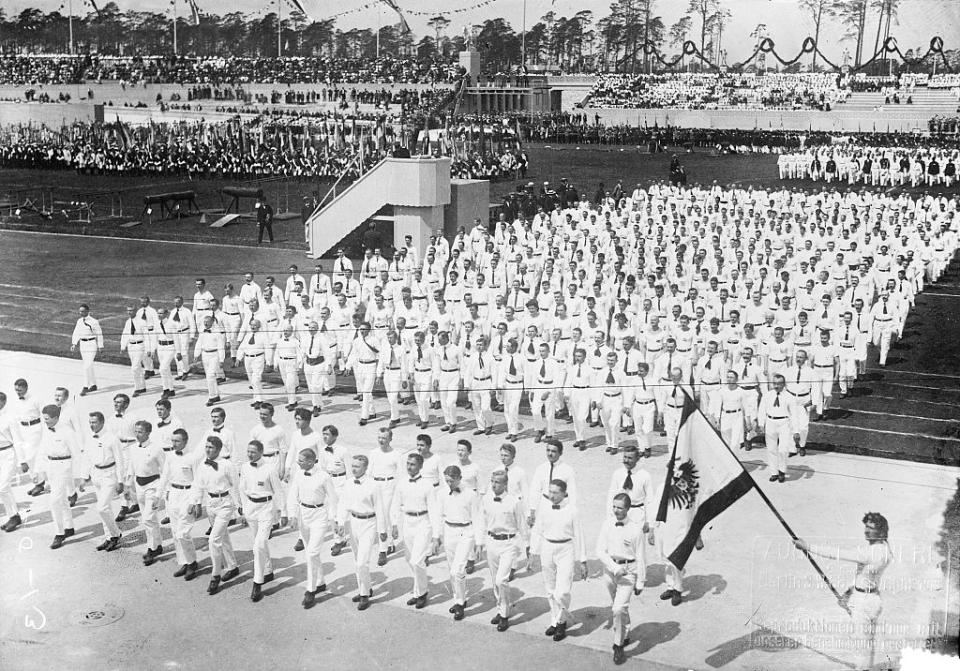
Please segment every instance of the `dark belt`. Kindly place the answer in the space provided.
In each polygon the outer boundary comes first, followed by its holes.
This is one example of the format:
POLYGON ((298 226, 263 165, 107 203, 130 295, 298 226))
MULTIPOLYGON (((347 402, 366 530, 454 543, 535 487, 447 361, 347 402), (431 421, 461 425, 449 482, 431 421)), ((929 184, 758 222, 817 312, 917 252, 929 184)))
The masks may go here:
POLYGON ((428 511, 404 511, 407 516, 415 517, 419 517, 428 514, 428 511))
POLYGON ((833 368, 834 364, 830 363, 832 364, 814 364, 814 367, 827 368, 833 368))
POLYGON ((767 418, 770 420, 784 420, 788 419, 788 416, 779 417, 775 417, 771 416, 768 413, 767 418))
POLYGON ((866 588, 854 587, 853 589, 858 592, 862 593, 873 594, 878 594, 879 590, 875 587, 871 588, 866 588))
POLYGON ((306 508, 315 509, 322 508, 324 504, 310 504, 302 502, 299 502, 301 506, 306 508))
POLYGON ((13 444, 10 444, 0 447, 0 451, 5 451, 3 450, 11 449, 13 446, 13 444))
POLYGON ((275 456, 277 456, 278 452, 268 454, 266 453, 263 454, 264 457, 271 458, 275 456))
POLYGON ((248 353, 243 356, 247 357, 253 357, 262 356, 264 352, 257 352, 255 353, 248 353))
POLYGON ((375 360, 363 361, 365 360, 361 360, 357 362, 361 364, 374 364, 378 362, 375 360))
POLYGON ((346 472, 342 472, 344 473, 335 473, 328 474, 332 477, 344 477, 346 474, 346 472))
POLYGON ((645 400, 641 399, 634 399, 634 402, 640 404, 646 404, 653 403, 655 399, 649 399, 645 400))
POLYGON ((368 513, 362 514, 351 512, 352 516, 357 519, 370 519, 375 517, 375 513, 368 513))
POLYGON ((251 502, 258 503, 264 503, 268 502, 272 500, 272 496, 258 497, 254 497, 247 495, 247 497, 251 502))
POLYGON ((620 565, 624 565, 628 564, 633 563, 637 560, 635 559, 619 559, 611 557, 611 560, 615 563, 620 565))
POLYGON ((621 395, 621 393, 620 392, 614 393, 610 393, 604 392, 604 396, 611 397, 616 397, 621 395))
POLYGON ((54 461, 71 459, 73 455, 57 456, 52 456, 48 455, 48 459, 54 461))
POLYGON ((386 370, 401 370, 401 368, 399 367, 387 367, 386 370))
POLYGON ((381 482, 390 481, 396 479, 392 476, 388 476, 390 477, 373 477, 374 481, 381 482))
POLYGON ((626 372, 625 374, 628 376, 635 376, 639 375, 639 374, 638 370, 637 372, 626 372))
MULTIPOLYGON (((104 470, 114 467, 116 464, 116 462, 112 462, 106 465, 99 465, 95 464, 94 466, 99 469, 104 470)), ((4 449, 5 448, 0 448, 0 449, 4 449)))
POLYGON ((208 492, 208 496, 215 498, 221 498, 225 497, 229 495, 229 494, 228 490, 227 492, 208 492))
POLYGON ((495 540, 501 541, 513 539, 517 534, 496 534, 489 531, 488 535, 495 540))
POLYGON ((175 483, 171 483, 171 486, 177 489, 183 490, 187 490, 191 489, 191 485, 184 485, 175 483))
POLYGON ((204 348, 203 353, 217 353, 220 351, 217 349, 205 349, 204 348))
POLYGON ((296 357, 288 357, 280 356, 279 358, 283 360, 296 360, 296 357))
POLYGON ((143 340, 138 340, 134 341, 128 341, 128 345, 134 345, 143 344, 143 340))
POLYGON ((573 385, 573 388, 578 389, 586 389, 590 388, 589 385, 579 386, 581 385, 573 385))
POLYGON ((142 487, 146 486, 160 478, 160 474, 154 474, 156 475, 146 476, 147 477, 136 476, 135 479, 137 485, 142 487))
POLYGON ((320 364, 324 362, 324 357, 307 357, 306 362, 308 365, 315 366, 320 364))
POLYGON ((84 337, 86 338, 81 338, 79 339, 83 342, 91 341, 95 341, 98 339, 95 337, 84 337))
POLYGON ((803 392, 801 393, 797 393, 787 390, 790 394, 796 397, 805 396, 809 395, 810 391, 803 392))
POLYGON ((553 380, 541 380, 540 379, 539 384, 553 384, 553 380))
POLYGON ((729 414, 737 413, 743 411, 740 409, 735 409, 733 410, 725 410, 722 412, 729 414))
POLYGON ((445 521, 445 525, 446 524, 452 527, 462 528, 471 526, 473 522, 461 522, 463 523, 457 522, 445 521))
POLYGON ((571 537, 566 539, 560 539, 556 540, 552 539, 544 539, 546 540, 550 543, 557 544, 561 544, 573 541, 571 537))
POLYGON ((240 316, 240 313, 224 313, 225 315, 232 316, 240 316))
POLYGON ((644 503, 640 502, 642 503, 633 504, 632 503, 631 508, 637 508, 644 507, 644 503))
POLYGON ((40 423, 40 418, 37 418, 32 420, 26 421, 22 421, 19 423, 23 426, 31 426, 36 425, 40 423))
POLYGON ((170 340, 171 341, 165 340, 159 340, 157 345, 164 346, 170 346, 174 345, 174 341, 170 340))

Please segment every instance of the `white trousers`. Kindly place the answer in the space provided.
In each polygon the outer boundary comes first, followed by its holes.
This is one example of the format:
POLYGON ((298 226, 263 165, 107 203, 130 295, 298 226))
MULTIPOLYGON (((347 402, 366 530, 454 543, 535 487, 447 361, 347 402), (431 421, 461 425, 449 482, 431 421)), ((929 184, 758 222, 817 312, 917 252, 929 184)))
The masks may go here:
POLYGON ((365 596, 371 592, 370 574, 370 565, 377 546, 377 533, 376 518, 360 519, 350 516, 350 544, 355 560, 355 571, 360 595, 365 596))
POLYGON ((786 462, 793 440, 789 420, 767 420, 765 424, 765 443, 767 450, 767 461, 772 475, 776 473, 785 473, 787 469, 786 462))
POLYGON ((317 508, 308 508, 298 504, 299 514, 300 534, 303 540, 305 548, 305 556, 307 567, 307 580, 306 591, 314 591, 317 587, 325 582, 321 556, 322 544, 325 537, 328 525, 328 512, 325 507, 317 508))
MULTIPOLYGON (((116 487, 118 480, 117 468, 115 465, 105 469, 93 467, 91 473, 91 480, 96 489, 97 503, 97 512, 100 516, 104 532, 109 538, 118 537, 122 534, 115 520, 115 514, 113 510, 113 501, 116 496, 116 487)), ((2 477, 2 470, 0 470, 0 477, 2 477)))
POLYGON ((73 528, 73 514, 69 504, 68 498, 75 490, 72 475, 71 459, 61 460, 52 460, 46 459, 46 473, 51 489, 49 506, 57 535, 63 534, 64 530, 73 528))
POLYGON ((229 521, 234 518, 236 512, 228 497, 207 497, 207 514, 209 523, 212 529, 209 538, 208 545, 212 566, 212 577, 221 576, 224 572, 229 571, 237 566, 229 530, 229 521))
POLYGON ((262 584, 264 580, 264 576, 273 572, 272 560, 269 548, 269 538, 273 520, 273 511, 272 502, 255 503, 247 499, 244 506, 244 513, 253 536, 254 582, 262 584))
POLYGON ((604 583, 612 602, 613 638, 613 645, 622 645, 630 629, 630 623, 629 604, 638 580, 636 569, 636 562, 624 566, 629 566, 630 570, 619 576, 615 576, 608 570, 604 570, 604 583))
POLYGON ((153 509, 154 504, 158 499, 158 479, 145 486, 137 485, 136 490, 137 503, 140 509, 141 520, 146 533, 148 550, 161 546, 160 520, 159 511, 153 509))
POLYGON ((631 412, 637 443, 638 449, 643 451, 651 448, 651 435, 654 429, 655 411, 656 407, 655 402, 651 400, 647 402, 637 402, 635 399, 631 404, 631 412))
POLYGON ((475 546, 474 530, 472 526, 462 527, 455 527, 444 523, 444 538, 443 542, 454 598, 454 604, 464 605, 466 600, 466 564, 474 550, 475 546))
POLYGON ((432 530, 427 515, 417 516, 403 515, 403 523, 402 536, 404 547, 404 557, 413 575, 414 580, 412 595, 418 597, 428 592, 429 584, 426 561, 430 551, 432 530))
MULTIPOLYGON (((264 356, 260 355, 252 357, 244 356, 243 362, 245 371, 249 381, 253 389, 253 402, 262 402, 263 398, 262 377, 265 365, 264 356)), ((208 376, 208 386, 209 384, 209 374, 208 376)))
POLYGON ((84 378, 86 387, 96 386, 97 384, 94 369, 94 365, 98 349, 96 341, 88 341, 82 340, 79 344, 79 349, 83 365, 84 378))
POLYGON ((521 554, 517 538, 506 540, 496 540, 488 536, 486 540, 486 558, 492 581, 494 598, 497 604, 497 612, 502 617, 509 617, 511 602, 511 591, 509 583, 509 578, 511 570, 521 554))
MULTIPOLYGON (((149 359, 142 345, 135 345, 127 347, 133 381, 133 386, 135 390, 145 389, 145 370, 146 360, 149 359)), ((152 359, 149 366, 152 371, 152 359)))
POLYGON ((14 451, 11 446, 0 450, 0 502, 4 507, 4 513, 8 518, 14 515, 18 514, 18 508, 12 487, 14 480, 19 476, 19 470, 14 451))
POLYGON ((507 425, 507 433, 511 435, 516 435, 520 433, 519 414, 519 407, 523 392, 522 385, 508 383, 503 392, 503 400, 505 420, 507 425))
POLYGON ((545 540, 542 544, 541 561, 545 590, 551 613, 551 626, 566 622, 569 616, 575 562, 573 542, 557 543, 551 543, 545 540))
POLYGON ((194 520, 189 511, 191 503, 190 489, 185 490, 172 487, 168 490, 167 503, 167 515, 170 519, 172 538, 178 565, 182 566, 196 562, 196 549, 191 533, 194 520))

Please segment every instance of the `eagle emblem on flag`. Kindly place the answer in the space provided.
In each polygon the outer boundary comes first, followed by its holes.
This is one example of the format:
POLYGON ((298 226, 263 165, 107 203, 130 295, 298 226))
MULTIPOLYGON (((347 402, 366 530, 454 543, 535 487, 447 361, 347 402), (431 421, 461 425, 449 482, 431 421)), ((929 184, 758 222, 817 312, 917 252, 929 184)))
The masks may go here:
POLYGON ((699 479, 696 467, 693 461, 688 459, 680 465, 674 473, 670 484, 668 493, 673 507, 683 509, 690 509, 695 505, 699 487, 699 479))

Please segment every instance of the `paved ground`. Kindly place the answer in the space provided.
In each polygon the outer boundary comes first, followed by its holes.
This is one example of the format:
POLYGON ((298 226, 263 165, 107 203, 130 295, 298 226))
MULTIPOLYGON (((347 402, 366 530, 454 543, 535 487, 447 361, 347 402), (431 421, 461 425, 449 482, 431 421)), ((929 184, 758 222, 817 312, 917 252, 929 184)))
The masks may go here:
MULTIPOLYGON (((424 659, 425 626, 430 636, 429 660, 448 659, 454 669, 535 663, 538 668, 581 668, 610 665, 606 598, 593 560, 589 579, 573 586, 573 624, 567 643, 553 644, 541 634, 548 623, 540 576, 522 573, 515 582, 518 613, 511 631, 498 635, 487 622, 494 606, 484 565, 468 581, 469 605, 464 623, 454 623, 446 611, 451 599, 442 563, 431 564, 431 603, 423 613, 411 612, 403 603, 412 582, 398 557, 374 572, 375 606, 362 615, 346 599, 354 589, 350 554, 324 561, 332 594, 307 613, 299 605, 306 570, 292 549, 294 535, 282 532, 271 541, 278 576, 260 605, 248 602, 252 563, 249 530, 233 533, 242 565, 241 583, 212 598, 204 594, 209 569, 203 536, 198 540, 204 573, 191 584, 173 578, 172 551, 157 565, 145 569, 138 560, 146 545, 135 519, 124 522, 125 546, 110 556, 93 551, 102 533, 88 492, 78 503, 77 537, 55 554, 46 547, 52 535, 46 498, 30 499, 22 486, 16 488, 18 501, 31 507, 24 529, 0 542, 4 589, 0 595, 0 667, 14 669, 62 667, 66 659, 73 668, 196 668, 213 665, 254 667, 269 663, 286 668, 305 668, 350 658, 376 668, 408 668, 424 659), (75 624, 78 611, 117 609, 125 613, 118 622, 101 628, 75 624), (237 648, 238 639, 256 643, 237 648)), ((688 599, 677 608, 656 598, 663 588, 663 567, 652 553, 644 594, 632 604, 631 663, 647 668, 738 669, 784 668, 833 669, 850 663, 843 615, 807 563, 793 552, 784 531, 756 494, 749 494, 704 533, 706 548, 691 559, 685 584, 688 599)), ((956 494, 960 469, 819 452, 791 461, 787 484, 768 484, 762 451, 744 454, 746 466, 799 535, 853 543, 859 538, 862 512, 880 509, 890 520, 892 545, 899 559, 889 567, 884 597, 885 657, 895 661, 902 645, 923 646, 932 632, 939 643, 955 646, 958 599, 938 540, 957 544, 956 532, 943 526, 947 507, 956 494)), ((10 394, 16 377, 27 377, 41 398, 50 398, 57 383, 76 389, 82 384, 80 364, 74 360, 9 351, 0 354, 0 389, 10 394)), ((564 456, 576 469, 591 554, 609 477, 618 460, 593 449, 564 456)), ((338 424, 353 451, 371 450, 382 419, 364 428, 356 427, 354 405, 341 394, 324 410, 322 421, 338 424)), ((180 385, 173 407, 189 429, 198 433, 207 417, 201 380, 180 385)), ((113 393, 130 388, 125 366, 99 365, 101 393, 79 399, 80 412, 108 408, 113 393)), ((243 382, 230 382, 225 405, 229 423, 242 437, 254 423, 243 382)), ((501 436, 477 439, 474 453, 484 481, 492 468, 501 436)), ((542 459, 542 450, 528 439, 519 441, 519 462, 530 473, 542 459)), ((656 482, 664 477, 666 446, 656 445, 653 457, 643 463, 656 482)), ((408 418, 396 431, 395 447, 411 449, 417 429, 408 418)), ((445 461, 454 459, 455 438, 435 432, 437 451, 445 461)), ((850 569, 825 562, 823 568, 842 589, 851 582, 850 569)), ((156 392, 134 400, 134 415, 151 419, 156 392)), ((280 410, 280 423, 292 428, 290 415, 280 410)))

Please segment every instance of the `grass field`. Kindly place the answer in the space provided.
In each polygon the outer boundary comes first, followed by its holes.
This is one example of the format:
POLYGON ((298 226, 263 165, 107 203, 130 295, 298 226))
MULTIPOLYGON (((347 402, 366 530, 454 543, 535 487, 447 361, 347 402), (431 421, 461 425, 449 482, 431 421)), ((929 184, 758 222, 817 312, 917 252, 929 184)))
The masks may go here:
MULTIPOLYGON (((229 203, 219 195, 223 186, 245 184, 230 180, 181 180, 166 178, 156 181, 140 176, 112 175, 82 175, 67 171, 0 170, 0 204, 0 221, 6 228, 81 233, 150 239, 228 243, 247 245, 256 244, 256 227, 251 216, 222 229, 209 229, 210 215, 204 224, 196 214, 173 221, 143 216, 143 198, 146 194, 188 190, 196 190, 198 206, 204 210, 221 209, 229 203), (25 209, 18 218, 12 213, 24 198, 39 199, 39 189, 49 189, 54 202, 52 220, 47 220, 25 209), (81 200, 94 202, 93 218, 89 223, 73 221, 78 217, 72 202, 81 200), (140 225, 124 227, 120 224, 142 220, 140 225), (117 206, 122 195, 123 212, 121 217, 117 206)), ((491 184, 491 202, 496 203, 526 181, 557 183, 565 177, 580 190, 592 194, 601 181, 611 190, 620 179, 627 190, 667 177, 671 152, 652 155, 632 147, 554 145, 534 145, 527 148, 532 166, 526 180, 519 182, 505 180, 491 184)), ((710 184, 715 180, 722 184, 774 188, 784 185, 807 189, 822 186, 809 181, 781 182, 777 177, 776 156, 763 154, 718 156, 706 149, 687 154, 677 150, 688 173, 688 183, 710 184)), ((278 213, 289 209, 293 217, 275 222, 276 246, 287 249, 306 250, 300 216, 303 197, 315 192, 325 195, 332 184, 332 179, 312 181, 291 180, 264 184, 264 191, 278 213)), ((245 204, 248 212, 252 203, 245 204)), ((951 191, 958 194, 956 185, 951 191)))

